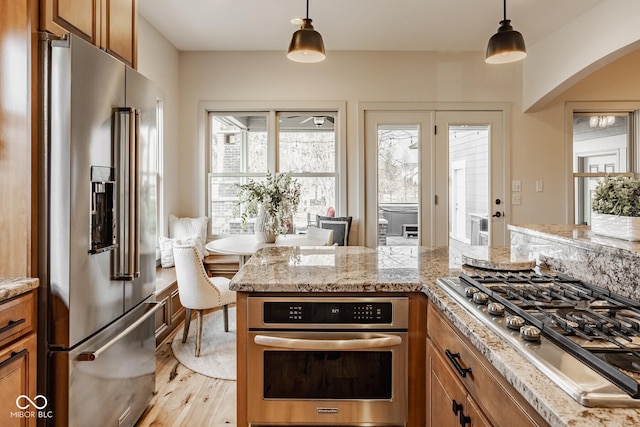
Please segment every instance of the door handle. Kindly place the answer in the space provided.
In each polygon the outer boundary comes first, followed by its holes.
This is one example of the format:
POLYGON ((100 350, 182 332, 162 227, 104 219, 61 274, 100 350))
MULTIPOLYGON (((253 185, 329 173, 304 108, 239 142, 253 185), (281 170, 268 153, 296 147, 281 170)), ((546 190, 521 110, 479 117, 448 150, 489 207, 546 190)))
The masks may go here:
POLYGON ((358 339, 348 339, 326 340, 287 338, 274 336, 258 335, 254 336, 254 342, 259 345, 271 347, 305 350, 354 350, 397 346, 402 344, 402 337, 395 335, 387 335, 381 334, 374 338, 358 339))
POLYGON ((454 399, 453 401, 452 399, 452 410, 456 416, 463 411, 463 405, 459 403, 454 399))
POLYGON ((502 217, 505 214, 503 213, 502 213, 499 211, 497 212, 491 216, 498 218, 502 217))
POLYGON ((461 358, 460 357, 460 353, 452 353, 450 350, 446 349, 445 354, 461 377, 465 378, 467 374, 472 372, 472 369, 470 367, 466 368, 463 368, 460 364, 457 359, 461 358))
POLYGON ((94 361, 115 344, 123 338, 127 336, 153 315, 164 306, 160 303, 156 302, 148 303, 148 305, 152 306, 149 310, 132 324, 113 338, 96 350, 83 352, 78 355, 76 360, 81 361, 94 361))
POLYGON ((112 155, 118 176, 116 180, 118 184, 117 220, 118 246, 112 255, 112 279, 130 281, 139 276, 139 240, 140 200, 139 151, 140 111, 133 108, 114 108, 113 126, 112 155))

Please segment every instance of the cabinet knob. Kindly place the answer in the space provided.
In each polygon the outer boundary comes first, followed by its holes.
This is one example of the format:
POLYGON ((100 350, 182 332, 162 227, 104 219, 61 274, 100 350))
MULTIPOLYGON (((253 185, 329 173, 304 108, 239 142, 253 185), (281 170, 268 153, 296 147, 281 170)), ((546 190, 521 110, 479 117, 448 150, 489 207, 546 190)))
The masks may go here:
POLYGON ((453 411, 455 415, 461 414, 463 409, 463 405, 459 403, 454 399, 453 401, 452 399, 452 411, 453 411))
POLYGON ((459 417, 459 419, 461 427, 464 427, 471 424, 471 418, 468 416, 464 415, 464 414, 461 410, 459 417))

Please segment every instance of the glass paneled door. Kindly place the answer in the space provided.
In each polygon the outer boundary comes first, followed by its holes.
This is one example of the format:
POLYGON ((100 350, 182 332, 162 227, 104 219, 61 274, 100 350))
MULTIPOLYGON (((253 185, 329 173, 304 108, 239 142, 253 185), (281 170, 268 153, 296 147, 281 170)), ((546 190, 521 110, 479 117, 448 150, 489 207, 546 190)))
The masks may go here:
POLYGON ((436 218, 446 218, 448 227, 437 227, 437 240, 449 239, 456 242, 480 246, 499 246, 507 244, 506 233, 507 215, 506 191, 505 184, 507 180, 505 175, 502 112, 482 111, 437 111, 436 116, 436 165, 436 192, 439 198, 436 208, 436 218), (445 169, 439 165, 446 165, 445 169))
POLYGON ((432 205, 422 203, 423 200, 431 200, 432 189, 430 185, 432 149, 433 112, 365 111, 366 171, 366 229, 365 238, 367 246, 432 246, 431 229, 432 205))
POLYGON ((374 111, 366 110, 365 114, 366 198, 366 246, 396 245, 447 246, 453 241, 473 245, 498 246, 507 244, 506 229, 508 210, 506 184, 505 150, 502 111, 374 111))

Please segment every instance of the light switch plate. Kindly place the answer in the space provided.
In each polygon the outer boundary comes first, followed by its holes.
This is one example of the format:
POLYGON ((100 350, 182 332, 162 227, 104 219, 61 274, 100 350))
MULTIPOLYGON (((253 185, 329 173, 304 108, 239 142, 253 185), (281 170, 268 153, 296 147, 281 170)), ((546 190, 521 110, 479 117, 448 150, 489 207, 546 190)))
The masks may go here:
POLYGON ((521 195, 521 193, 512 193, 511 198, 512 205, 521 205, 522 200, 521 195))
POLYGON ((520 192, 521 190, 521 181, 519 180, 513 180, 512 182, 512 186, 511 190, 514 192, 520 192))
POLYGON ((542 192, 543 190, 543 181, 541 180, 537 180, 536 183, 536 192, 542 192))

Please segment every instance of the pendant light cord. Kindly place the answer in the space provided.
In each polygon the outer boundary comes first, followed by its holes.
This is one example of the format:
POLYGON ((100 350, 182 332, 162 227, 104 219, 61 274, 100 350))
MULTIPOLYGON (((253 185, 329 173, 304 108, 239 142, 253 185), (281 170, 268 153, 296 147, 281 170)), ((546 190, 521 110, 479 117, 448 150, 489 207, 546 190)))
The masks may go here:
MULTIPOLYGON (((506 7, 506 0, 504 0, 503 4, 504 18, 502 19, 507 20, 506 7)), ((307 1, 308 3, 308 0, 307 1)))
MULTIPOLYGON (((308 21, 309 17, 309 0, 306 0, 306 18, 308 21)), ((505 1, 506 3, 506 0, 505 1)))

